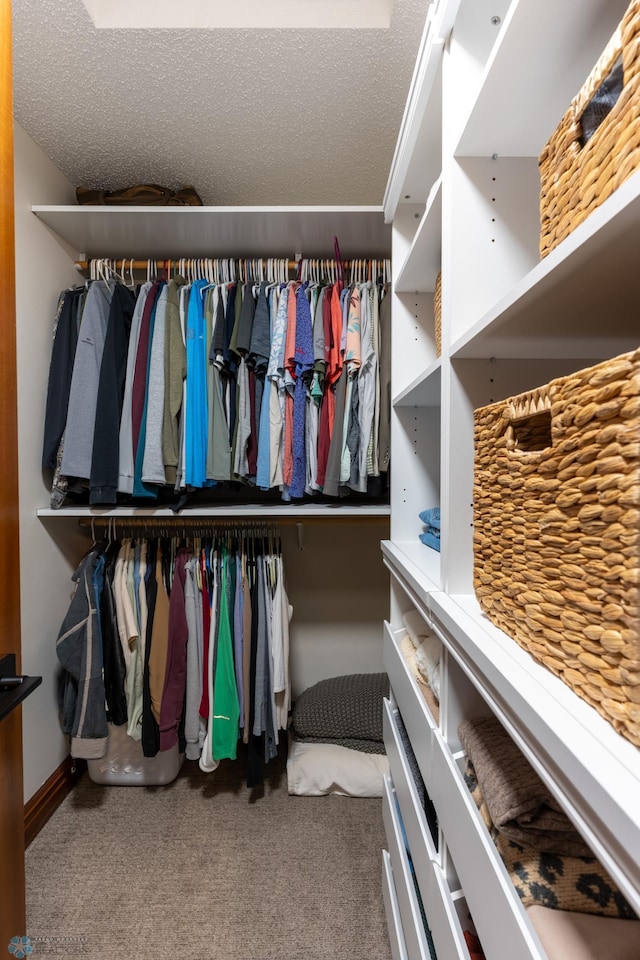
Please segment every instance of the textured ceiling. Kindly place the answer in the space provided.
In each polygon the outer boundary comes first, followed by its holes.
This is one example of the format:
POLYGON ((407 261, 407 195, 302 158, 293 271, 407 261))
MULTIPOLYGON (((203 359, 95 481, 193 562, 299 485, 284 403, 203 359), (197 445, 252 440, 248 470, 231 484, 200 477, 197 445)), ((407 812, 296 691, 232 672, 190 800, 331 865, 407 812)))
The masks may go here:
POLYGON ((15 118, 74 185, 111 189, 150 181, 172 187, 193 183, 206 205, 381 204, 428 6, 427 0, 394 0, 391 27, 387 30, 96 30, 81 0, 13 0, 15 118))

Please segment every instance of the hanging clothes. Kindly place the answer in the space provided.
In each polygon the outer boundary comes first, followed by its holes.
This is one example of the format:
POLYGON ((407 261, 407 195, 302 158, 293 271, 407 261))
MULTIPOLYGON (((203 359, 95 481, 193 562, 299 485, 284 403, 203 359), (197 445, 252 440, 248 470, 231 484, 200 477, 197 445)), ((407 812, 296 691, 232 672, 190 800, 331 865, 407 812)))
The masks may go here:
POLYGON ((256 279, 236 261, 212 261, 208 276, 147 280, 135 294, 114 275, 105 280, 91 280, 85 288, 63 291, 56 311, 43 444, 43 466, 54 471, 51 506, 60 507, 70 493, 95 505, 159 500, 179 510, 195 492, 208 490, 209 499, 233 496, 238 483, 264 491, 279 490, 283 501, 317 496, 384 495, 389 464, 389 292, 370 264, 371 280, 357 276, 349 283, 333 278, 284 280, 256 279), (344 368, 348 372, 343 388, 339 386, 344 368))
POLYGON ((61 707, 63 729, 70 735, 72 756, 97 758, 105 754, 109 720, 116 725, 126 724, 128 736, 140 743, 145 757, 177 747, 206 772, 213 772, 222 760, 236 759, 238 739, 249 743, 248 781, 259 782, 263 764, 276 756, 281 730, 287 728, 291 697, 288 661, 291 608, 286 594, 284 568, 276 532, 263 535, 222 529, 204 537, 177 542, 159 538, 125 538, 118 544, 94 544, 74 574, 76 588, 56 644, 65 679, 61 707))

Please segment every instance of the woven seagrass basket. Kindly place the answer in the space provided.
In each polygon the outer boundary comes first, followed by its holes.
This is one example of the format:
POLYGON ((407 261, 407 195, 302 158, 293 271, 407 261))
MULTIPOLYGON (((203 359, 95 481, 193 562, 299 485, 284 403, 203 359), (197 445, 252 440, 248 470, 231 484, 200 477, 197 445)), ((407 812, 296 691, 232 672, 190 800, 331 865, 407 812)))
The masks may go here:
POLYGON ((434 294, 434 308, 435 336, 436 356, 440 358, 442 350, 442 278, 441 271, 439 271, 436 278, 434 294))
POLYGON ((536 390, 475 411, 474 529, 474 586, 479 603, 490 619, 594 707, 624 736, 640 747, 640 349, 552 382, 536 390))
POLYGON ((540 207, 541 224, 540 255, 544 257, 567 236, 599 205, 640 166, 640 0, 632 0, 619 26, 582 89, 576 96, 539 157, 541 184, 540 207), (583 146, 583 140, 611 103, 621 83, 619 98, 583 146), (622 75, 616 87, 612 80, 614 67, 621 58, 622 75), (591 111, 587 125, 585 111, 591 111))

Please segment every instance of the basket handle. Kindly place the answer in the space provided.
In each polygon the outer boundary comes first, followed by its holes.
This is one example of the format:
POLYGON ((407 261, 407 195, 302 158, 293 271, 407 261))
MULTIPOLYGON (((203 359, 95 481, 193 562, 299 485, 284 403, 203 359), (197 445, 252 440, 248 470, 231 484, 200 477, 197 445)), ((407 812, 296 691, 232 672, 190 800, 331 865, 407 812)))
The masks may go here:
POLYGON ((621 28, 619 24, 582 89, 573 102, 575 123, 580 147, 585 147, 600 125, 615 105, 620 97, 624 86, 624 72, 622 60, 623 46, 621 28))
POLYGON ((552 447, 552 428, 551 399, 546 391, 539 390, 527 396, 517 398, 507 403, 503 412, 503 419, 507 425, 504 432, 507 442, 507 452, 512 455, 519 456, 531 454, 538 454, 552 447))

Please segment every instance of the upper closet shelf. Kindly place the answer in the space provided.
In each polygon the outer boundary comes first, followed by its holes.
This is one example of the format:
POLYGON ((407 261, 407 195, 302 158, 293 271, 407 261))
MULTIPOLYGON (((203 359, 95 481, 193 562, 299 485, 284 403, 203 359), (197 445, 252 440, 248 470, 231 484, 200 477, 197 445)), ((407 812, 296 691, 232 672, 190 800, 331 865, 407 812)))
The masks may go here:
POLYGON ((424 407, 429 406, 441 406, 441 360, 438 358, 422 373, 393 399, 393 407, 408 406, 424 407))
POLYGON ((385 224, 381 207, 367 206, 285 207, 160 207, 40 206, 32 206, 33 213, 80 254, 88 258, 106 258, 255 257, 302 256, 334 259, 334 236, 338 238, 341 256, 347 258, 360 256, 389 257, 391 249, 391 227, 385 224))
POLYGON ((490 706, 578 827, 596 856, 610 872, 636 911, 640 910, 640 819, 637 814, 640 794, 640 750, 621 736, 590 706, 485 617, 474 595, 455 596, 437 593, 429 597, 436 630, 490 706))
POLYGON ((387 184, 383 204, 385 220, 389 222, 394 218, 398 204, 403 201, 415 203, 426 202, 428 189, 438 176, 441 168, 442 135, 442 64, 444 45, 452 27, 461 0, 438 0, 429 9, 387 184))
POLYGON ((119 507, 112 509, 92 508, 87 506, 65 507, 58 509, 42 508, 37 511, 37 516, 42 519, 57 518, 93 518, 97 520, 103 518, 168 519, 179 520, 252 519, 259 521, 263 519, 291 519, 301 520, 320 517, 328 521, 336 519, 389 517, 391 508, 387 505, 347 505, 340 502, 334 504, 272 504, 268 505, 250 504, 228 505, 186 508, 177 513, 168 508, 119 507))
POLYGON ((395 285, 396 292, 434 292, 436 279, 441 265, 442 204, 442 180, 439 176, 432 188, 428 198, 425 210, 404 263, 399 271, 395 285))
POLYGON ((640 287, 638 280, 637 251, 640 245, 640 175, 638 171, 620 187, 544 259, 537 264, 509 293, 451 346, 452 357, 540 358, 603 359, 637 348, 640 341, 637 318, 640 287))
POLYGON ((537 156, 560 121, 565 109, 581 88, 601 54, 628 6, 628 0, 562 0, 513 0, 486 66, 477 96, 473 104, 455 152, 466 156, 537 156), (525 66, 530 63, 534 50, 537 66, 533 73, 525 66), (558 113, 558 104, 565 105, 558 113))

